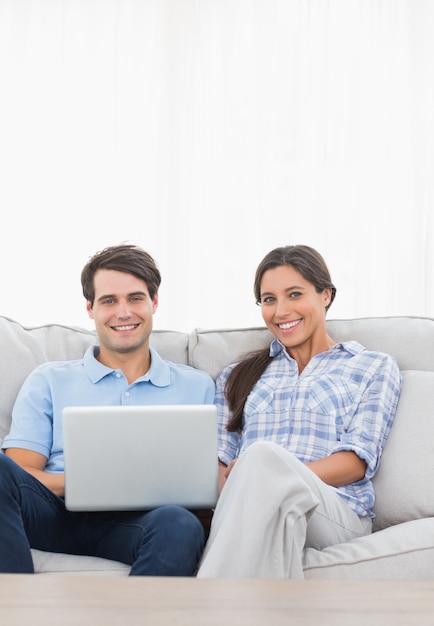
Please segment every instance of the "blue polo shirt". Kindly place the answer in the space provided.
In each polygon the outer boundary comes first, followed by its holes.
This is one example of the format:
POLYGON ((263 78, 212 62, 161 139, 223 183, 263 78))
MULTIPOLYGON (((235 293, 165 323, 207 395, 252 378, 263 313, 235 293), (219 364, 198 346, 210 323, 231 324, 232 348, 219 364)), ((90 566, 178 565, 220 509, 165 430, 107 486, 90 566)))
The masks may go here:
POLYGON ((129 384, 121 369, 112 369, 100 363, 95 357, 99 351, 99 346, 91 346, 85 353, 84 358, 72 361, 50 362, 40 365, 28 376, 18 395, 13 409, 11 430, 2 443, 2 449, 15 447, 30 450, 44 455, 48 460, 45 470, 49 472, 64 472, 63 447, 62 412, 65 406, 73 406, 193 404, 213 404, 215 392, 215 383, 209 374, 186 365, 173 363, 162 359, 154 349, 150 348, 151 358, 151 366, 148 373, 129 384))

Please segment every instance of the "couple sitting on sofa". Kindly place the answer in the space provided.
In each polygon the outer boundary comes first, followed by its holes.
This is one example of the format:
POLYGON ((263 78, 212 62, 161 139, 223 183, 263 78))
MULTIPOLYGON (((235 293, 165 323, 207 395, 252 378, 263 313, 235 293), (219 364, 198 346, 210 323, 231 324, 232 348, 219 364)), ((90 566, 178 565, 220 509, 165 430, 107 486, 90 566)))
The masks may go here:
POLYGON ((119 244, 94 255, 84 267, 81 278, 88 314, 94 321, 100 345, 91 347, 80 361, 41 365, 30 374, 20 391, 13 410, 11 430, 3 441, 0 465, 0 572, 33 573, 31 549, 100 556, 130 564, 130 575, 183 576, 303 577, 302 552, 305 545, 319 549, 370 533, 372 528, 374 494, 371 479, 377 470, 381 452, 393 422, 401 387, 401 376, 395 360, 386 354, 368 351, 356 342, 335 343, 326 333, 326 314, 336 294, 323 258, 309 246, 289 246, 272 250, 257 267, 254 289, 265 323, 275 337, 269 347, 225 368, 215 383, 207 373, 164 360, 148 345, 161 277, 153 258, 138 246, 119 244), (174 390, 181 404, 217 403, 219 411, 219 497, 206 546, 203 526, 194 514, 179 506, 160 507, 148 512, 70 513, 64 506, 63 449, 59 427, 63 407, 70 403, 69 388, 80 389, 79 404, 107 404, 107 388, 111 388, 111 404, 119 404, 119 370, 124 391, 129 390, 131 404, 165 404, 174 390))

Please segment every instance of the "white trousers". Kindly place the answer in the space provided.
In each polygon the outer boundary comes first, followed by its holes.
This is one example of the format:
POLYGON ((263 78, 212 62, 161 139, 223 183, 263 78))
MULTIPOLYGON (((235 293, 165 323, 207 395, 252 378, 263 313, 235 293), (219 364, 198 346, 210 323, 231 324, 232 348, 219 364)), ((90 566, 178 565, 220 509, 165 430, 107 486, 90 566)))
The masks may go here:
POLYGON ((241 455, 231 472, 220 495, 214 514, 209 537, 198 572, 197 577, 303 578, 303 550, 305 546, 320 549, 371 533, 372 527, 371 518, 359 517, 333 489, 322 481, 291 453, 276 444, 268 442, 255 442, 241 455))

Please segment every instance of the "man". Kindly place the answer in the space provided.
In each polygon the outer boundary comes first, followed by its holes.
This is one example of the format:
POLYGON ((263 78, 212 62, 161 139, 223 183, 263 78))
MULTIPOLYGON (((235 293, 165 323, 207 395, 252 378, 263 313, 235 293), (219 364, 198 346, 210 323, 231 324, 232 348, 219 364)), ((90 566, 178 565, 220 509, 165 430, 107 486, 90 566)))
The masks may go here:
POLYGON ((130 575, 169 576, 194 576, 204 543, 204 531, 197 517, 183 507, 167 506, 144 512, 71 513, 64 506, 63 445, 61 423, 63 408, 68 405, 125 404, 125 397, 129 404, 206 404, 214 402, 215 385, 208 374, 187 366, 165 361, 149 345, 153 317, 158 305, 158 293, 161 277, 153 258, 138 246, 126 244, 107 248, 92 257, 82 271, 81 280, 88 313, 94 321, 100 345, 90 347, 81 360, 42 364, 30 374, 19 393, 13 410, 11 430, 1 446, 6 453, 0 455, 0 572, 30 573, 34 571, 30 548, 49 551, 98 556, 131 564, 130 575))

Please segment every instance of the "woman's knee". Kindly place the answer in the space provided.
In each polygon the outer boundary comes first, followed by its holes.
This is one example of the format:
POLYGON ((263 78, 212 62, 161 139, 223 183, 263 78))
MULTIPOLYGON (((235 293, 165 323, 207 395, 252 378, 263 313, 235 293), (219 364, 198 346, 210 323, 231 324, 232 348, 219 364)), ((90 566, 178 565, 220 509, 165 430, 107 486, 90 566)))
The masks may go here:
POLYGON ((285 477, 286 481, 291 479, 299 484, 306 484, 310 490, 311 484, 312 473, 295 455, 276 443, 267 441, 259 441, 254 443, 240 456, 238 461, 235 465, 233 474, 238 476, 238 481, 248 481, 255 480, 265 485, 276 477, 285 477))
POLYGON ((248 447, 244 453, 240 455, 240 460, 243 459, 243 463, 249 462, 253 464, 269 464, 273 459, 282 460, 285 464, 296 465, 301 462, 291 453, 281 446, 271 441, 256 441, 248 447))

